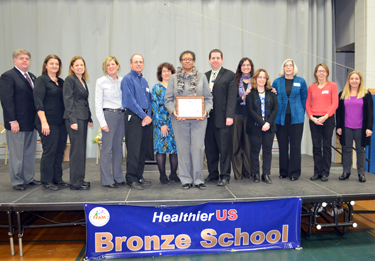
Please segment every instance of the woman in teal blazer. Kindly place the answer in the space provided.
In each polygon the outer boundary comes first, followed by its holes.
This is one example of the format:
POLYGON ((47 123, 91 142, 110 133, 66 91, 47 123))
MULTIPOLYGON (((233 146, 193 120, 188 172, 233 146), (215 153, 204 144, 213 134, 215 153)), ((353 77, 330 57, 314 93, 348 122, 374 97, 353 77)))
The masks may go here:
POLYGON ((307 85, 304 79, 297 76, 298 70, 293 60, 287 58, 283 63, 279 75, 282 76, 274 80, 272 87, 276 89, 278 102, 279 106, 278 113, 275 120, 277 129, 276 134, 279 146, 279 178, 288 178, 292 181, 297 180, 301 174, 301 144, 305 114, 305 107, 307 95, 307 85), (289 148, 290 146, 290 157, 288 154, 289 148))

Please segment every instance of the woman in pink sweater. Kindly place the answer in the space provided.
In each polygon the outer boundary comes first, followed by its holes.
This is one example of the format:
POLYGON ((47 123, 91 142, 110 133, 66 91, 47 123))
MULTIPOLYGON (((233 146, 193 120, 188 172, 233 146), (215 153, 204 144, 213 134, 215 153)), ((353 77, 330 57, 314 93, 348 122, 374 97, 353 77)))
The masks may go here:
POLYGON ((320 179, 323 181, 328 181, 331 164, 331 147, 333 131, 335 126, 335 121, 333 116, 338 106, 338 96, 337 85, 333 82, 328 81, 329 69, 327 65, 322 62, 315 67, 314 76, 315 82, 309 86, 306 104, 306 111, 310 120, 310 128, 313 145, 314 171, 314 175, 309 179, 314 180, 320 179))

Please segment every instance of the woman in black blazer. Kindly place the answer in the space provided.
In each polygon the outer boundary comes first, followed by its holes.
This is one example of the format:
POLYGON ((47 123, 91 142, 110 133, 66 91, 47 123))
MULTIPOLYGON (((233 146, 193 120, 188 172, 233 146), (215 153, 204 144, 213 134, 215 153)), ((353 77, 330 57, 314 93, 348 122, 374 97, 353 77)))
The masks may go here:
POLYGON ((51 54, 45 58, 42 69, 42 75, 36 79, 33 94, 35 106, 37 111, 37 115, 35 119, 35 124, 41 139, 43 150, 40 166, 41 178, 44 188, 55 191, 62 187, 70 186, 62 180, 63 171, 62 166, 63 157, 67 139, 67 133, 63 117, 64 111, 63 96, 62 92, 64 80, 58 77, 61 73, 61 61, 59 57, 51 54))
POLYGON ((249 114, 249 117, 247 123, 247 134, 249 135, 251 147, 250 153, 251 171, 255 183, 260 182, 259 157, 260 149, 262 146, 263 152, 263 166, 262 181, 268 184, 272 183, 270 176, 271 163, 272 159, 272 146, 276 128, 275 119, 278 109, 278 103, 276 95, 271 92, 271 85, 267 71, 263 69, 258 69, 252 78, 251 83, 252 91, 246 96, 246 108, 249 114))
POLYGON ((336 114, 337 133, 340 135, 340 142, 343 147, 342 152, 342 158, 343 172, 339 179, 344 180, 348 179, 351 174, 352 160, 352 154, 353 140, 355 141, 357 160, 357 169, 359 181, 364 182, 366 181, 365 174, 365 168, 366 164, 365 159, 365 147, 371 143, 370 139, 372 134, 374 117, 373 112, 373 99, 371 93, 365 88, 361 72, 353 71, 348 75, 346 84, 343 91, 339 95, 339 105, 336 114))
POLYGON ((63 90, 63 94, 65 109, 64 117, 71 144, 70 153, 70 181, 72 190, 86 190, 90 188, 90 183, 84 181, 85 175, 86 152, 87 138, 87 126, 93 127, 88 99, 89 94, 88 87, 86 83, 88 79, 88 75, 85 62, 83 58, 79 56, 76 56, 71 59, 68 76, 65 80, 63 90))

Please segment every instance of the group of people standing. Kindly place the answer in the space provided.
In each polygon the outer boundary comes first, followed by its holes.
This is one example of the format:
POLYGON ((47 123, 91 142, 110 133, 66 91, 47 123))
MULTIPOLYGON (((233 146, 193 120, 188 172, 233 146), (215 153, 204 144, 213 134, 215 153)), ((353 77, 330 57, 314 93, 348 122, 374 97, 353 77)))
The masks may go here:
POLYGON ((28 185, 43 185, 46 189, 55 190, 69 187, 73 190, 89 189, 90 183, 84 181, 85 174, 87 126, 93 126, 88 100, 89 92, 87 84, 88 76, 84 59, 79 56, 73 57, 70 63, 68 75, 65 81, 59 77, 62 68, 61 59, 55 55, 48 55, 45 59, 42 66, 42 75, 37 78, 28 71, 31 57, 30 53, 22 48, 13 52, 14 68, 1 75, 0 82, 0 96, 3 109, 4 121, 9 152, 9 171, 13 188, 21 191, 26 189, 28 185), (70 154, 70 184, 63 181, 62 163, 67 140, 68 133, 71 145, 70 154), (40 167, 41 181, 35 181, 34 176, 36 144, 37 139, 36 130, 38 131, 41 140, 43 151, 40 167))
MULTIPOLYGON (((140 54, 134 54, 130 59, 130 72, 123 77, 118 76, 120 64, 116 57, 110 56, 105 59, 102 67, 104 75, 96 81, 95 96, 95 110, 102 132, 102 146, 100 162, 101 185, 112 189, 124 186, 141 190, 152 184, 143 177, 147 150, 150 140, 150 128, 153 123, 154 150, 162 184, 181 181, 183 190, 194 186, 200 189, 206 189, 205 182, 215 182, 219 186, 226 186, 230 181, 232 166, 235 179, 252 178, 254 182, 272 183, 270 175, 273 142, 275 133, 279 144, 279 178, 288 178, 293 182, 301 176, 301 144, 306 110, 308 116, 313 144, 314 174, 310 180, 328 181, 331 162, 331 144, 336 112, 337 129, 343 149, 343 173, 339 179, 344 180, 350 177, 352 144, 355 139, 359 182, 365 182, 365 160, 364 147, 369 144, 373 122, 373 103, 371 94, 366 90, 361 73, 354 71, 349 74, 344 90, 338 95, 336 83, 328 81, 329 68, 323 63, 317 65, 314 72, 314 82, 308 89, 304 79, 297 76, 299 70, 292 59, 283 61, 278 78, 271 84, 267 71, 261 68, 255 71, 253 61, 246 57, 241 59, 235 73, 222 67, 223 52, 215 48, 209 54, 209 62, 212 69, 204 74, 199 72, 194 65, 196 57, 193 51, 183 51, 179 58, 182 66, 175 69, 172 64, 165 62, 158 66, 156 75, 159 82, 151 90, 142 73, 144 61, 140 54), (180 117, 176 108, 176 98, 183 96, 203 96, 204 109, 202 117, 191 119, 180 117), (124 134, 127 148, 126 173, 125 178, 121 165, 123 138, 124 134), (202 174, 204 155, 206 156, 209 175, 204 179, 202 174), (167 155, 169 155, 171 174, 167 175, 165 168, 167 155), (259 156, 261 148, 263 152, 262 176, 260 175, 259 156)), ((85 181, 87 126, 93 126, 88 99, 89 91, 86 82, 89 78, 84 58, 77 56, 73 57, 69 65, 68 77, 64 80, 59 77, 62 66, 60 58, 55 55, 48 55, 44 60, 41 76, 37 78, 28 71, 31 56, 28 51, 21 49, 13 53, 14 68, 4 73, 0 79, 0 93, 10 157, 9 168, 12 187, 17 190, 25 190, 28 185, 43 185, 46 189, 53 190, 68 187, 73 190, 88 190, 91 184, 85 181), (43 148, 40 171, 41 182, 34 180, 36 137, 35 127, 39 134, 43 148), (68 134, 70 141, 70 185, 62 180, 62 162, 68 134)))

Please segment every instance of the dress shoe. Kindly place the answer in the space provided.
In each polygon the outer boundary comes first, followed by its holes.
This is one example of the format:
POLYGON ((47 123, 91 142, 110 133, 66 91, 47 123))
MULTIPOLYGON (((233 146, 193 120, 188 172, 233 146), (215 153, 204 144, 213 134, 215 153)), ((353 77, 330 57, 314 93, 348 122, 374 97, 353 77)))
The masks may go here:
POLYGON ((30 185, 42 185, 42 183, 43 182, 34 180, 29 183, 27 184, 30 185))
POLYGON ((321 179, 321 181, 326 182, 328 181, 328 176, 322 176, 321 179))
POLYGON ((299 179, 295 177, 290 177, 291 182, 292 181, 295 181, 299 179))
POLYGON ((85 184, 84 184, 78 187, 71 186, 70 189, 73 190, 89 190, 90 188, 91 187, 85 184))
POLYGON ((359 182, 366 182, 365 174, 360 174, 358 175, 359 179, 359 182))
POLYGON ((340 175, 339 180, 345 180, 349 178, 351 174, 352 173, 347 173, 343 172, 341 176, 340 175))
POLYGON ((314 181, 315 180, 321 179, 322 176, 320 175, 314 175, 309 179, 314 181))
POLYGON ((183 185, 182 184, 182 188, 185 190, 189 189, 193 186, 191 185, 193 184, 187 183, 183 185))
POLYGON ((279 179, 283 179, 287 178, 287 176, 279 175, 279 179))
POLYGON ((115 184, 110 184, 112 185, 104 185, 104 187, 111 188, 117 188, 119 187, 115 184))
POLYGON ((59 190, 59 187, 56 185, 52 183, 45 183, 44 182, 43 187, 49 190, 55 191, 59 190))
POLYGON ((63 181, 59 181, 61 182, 53 183, 59 187, 64 188, 66 188, 70 186, 71 185, 63 181))
POLYGON ((207 189, 206 188, 206 185, 203 183, 199 183, 201 184, 196 185, 197 188, 203 190, 207 189))
POLYGON ((23 185, 15 185, 14 187, 13 185, 13 189, 21 191, 23 191, 27 188, 23 185))
POLYGON ((114 183, 118 186, 126 186, 126 182, 122 182, 118 183, 116 182, 114 183))
POLYGON ((207 182, 213 183, 217 183, 219 180, 219 178, 215 178, 209 175, 204 181, 207 182))
POLYGON ((139 190, 143 190, 144 189, 142 185, 143 184, 141 184, 137 182, 128 182, 127 185, 128 187, 139 190))
POLYGON ((90 187, 90 182, 83 181, 83 184, 86 186, 90 187))
POLYGON ((229 180, 225 179, 223 179, 219 181, 217 185, 218 186, 227 186, 225 185, 229 184, 229 180))
POLYGON ((260 176, 261 175, 257 174, 253 176, 253 182, 258 183, 260 182, 260 176))
POLYGON ((271 184, 272 182, 272 181, 269 175, 262 175, 262 181, 268 184, 271 184))
POLYGON ((142 179, 139 179, 138 183, 142 185, 143 186, 151 186, 151 182, 144 179, 145 178, 140 178, 142 179))
POLYGON ((181 182, 180 178, 176 175, 169 175, 169 181, 172 182, 181 182))

